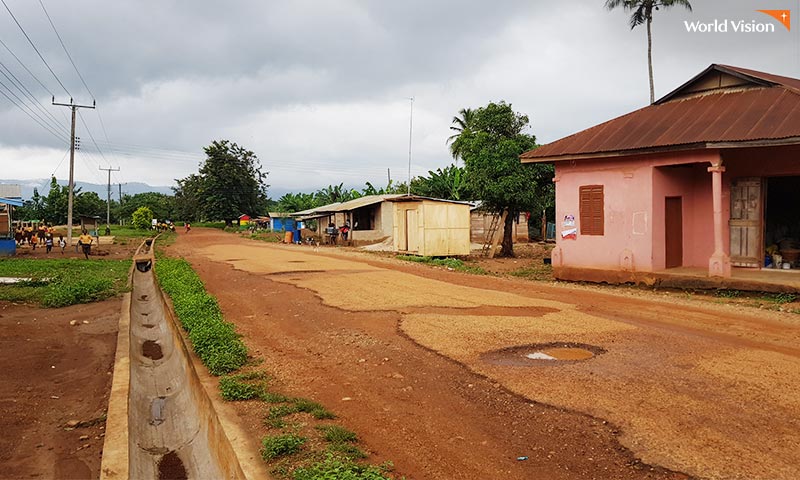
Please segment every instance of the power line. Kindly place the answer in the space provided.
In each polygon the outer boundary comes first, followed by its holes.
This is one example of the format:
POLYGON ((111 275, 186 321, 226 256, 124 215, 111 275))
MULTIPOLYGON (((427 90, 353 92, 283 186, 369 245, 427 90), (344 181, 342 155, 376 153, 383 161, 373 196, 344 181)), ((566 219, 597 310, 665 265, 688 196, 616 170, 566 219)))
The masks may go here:
POLYGON ((86 129, 86 130, 89 135, 92 142, 102 158, 107 163, 105 156, 102 151, 99 147, 95 139, 83 117, 80 111, 78 111, 79 118, 86 129))
MULTIPOLYGON (((57 123, 55 128, 49 123, 47 118, 43 117, 37 112, 33 109, 21 98, 15 93, 4 83, 0 79, 0 85, 4 88, 15 98, 20 102, 21 107, 23 107, 34 116, 40 120, 49 127, 49 130, 58 133, 58 127, 57 123)), ((4 72, 0 71, 0 73, 6 74, 4 72)))
MULTIPOLYGON (((6 94, 4 91, 0 90, 0 94, 4 96, 13 104, 48 132, 60 141, 64 141, 66 140, 62 137, 50 127, 43 123, 35 116, 30 113, 26 110, 19 104, 6 94)), ((8 90, 12 95, 17 96, 9 90, 1 81, 0 84, 8 90)))
POLYGON ((53 94, 42 82, 36 75, 32 72, 28 68, 6 44, 0 39, 0 45, 2 45, 17 61, 40 86, 46 91, 47 91, 50 96, 53 96, 53 94))
POLYGON ((69 60, 87 91, 90 95, 93 100, 96 98, 89 88, 80 72, 77 67, 66 47, 52 20, 43 3, 42 0, 38 0, 49 22, 61 45, 69 60))
POLYGON ((28 98, 29 98, 34 105, 38 107, 40 111, 47 115, 57 126, 64 129, 64 133, 68 135, 68 130, 64 125, 60 124, 57 118, 40 103, 30 91, 6 65, 0 62, 0 66, 6 72, 0 71, 14 86, 28 98))
POLYGON ((70 97, 72 96, 61 81, 47 62, 39 51, 38 49, 27 33, 21 25, 8 6, 4 0, 0 0, 3 4, 10 15, 30 44, 36 52, 39 57, 47 67, 50 72, 59 84, 70 97))

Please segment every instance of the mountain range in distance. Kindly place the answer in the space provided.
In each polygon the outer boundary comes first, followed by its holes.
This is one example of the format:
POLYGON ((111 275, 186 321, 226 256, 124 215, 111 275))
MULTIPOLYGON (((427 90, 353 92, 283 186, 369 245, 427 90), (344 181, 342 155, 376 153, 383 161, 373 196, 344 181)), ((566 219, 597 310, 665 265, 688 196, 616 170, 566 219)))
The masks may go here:
MULTIPOLYGON (((0 184, 15 184, 20 185, 23 200, 28 200, 32 197, 34 188, 38 190, 39 195, 46 196, 50 188, 50 178, 46 179, 29 179, 25 180, 13 179, 0 179, 0 184)), ((174 192, 170 186, 152 186, 148 184, 139 182, 130 182, 122 184, 122 193, 125 195, 135 195, 140 193, 153 192, 169 195, 174 195, 174 192)), ((77 190, 79 187, 81 192, 96 192, 101 199, 107 198, 107 184, 97 184, 78 181, 74 183, 77 190)), ((287 189, 269 187, 268 193, 271 198, 276 199, 291 191, 287 189)), ((112 200, 119 200, 119 184, 111 183, 111 196, 112 200)), ((59 185, 67 185, 69 181, 57 179, 59 185)))

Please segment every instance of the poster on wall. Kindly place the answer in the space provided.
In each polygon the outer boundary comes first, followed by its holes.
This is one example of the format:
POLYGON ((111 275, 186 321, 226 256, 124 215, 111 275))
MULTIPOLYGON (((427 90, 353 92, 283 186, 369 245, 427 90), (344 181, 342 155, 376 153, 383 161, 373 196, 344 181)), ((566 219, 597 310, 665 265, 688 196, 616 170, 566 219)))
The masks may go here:
POLYGON ((574 215, 565 215, 562 225, 564 227, 575 227, 575 219, 574 215))
POLYGON ((573 239, 573 240, 577 238, 577 228, 570 228, 572 229, 563 230, 561 233, 562 239, 573 239))

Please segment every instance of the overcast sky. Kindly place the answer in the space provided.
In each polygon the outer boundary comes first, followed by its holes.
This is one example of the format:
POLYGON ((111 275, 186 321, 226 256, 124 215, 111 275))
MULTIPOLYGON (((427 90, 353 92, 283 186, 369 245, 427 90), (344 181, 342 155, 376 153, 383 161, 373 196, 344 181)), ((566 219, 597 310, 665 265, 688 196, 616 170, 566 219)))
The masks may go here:
MULTIPOLYGON (((503 99, 531 118, 531 130, 541 144, 550 142, 648 104, 645 27, 629 28, 627 12, 604 10, 604 0, 553 2, 530 0, 400 0, 185 1, 152 0, 120 3, 103 0, 42 1, 91 92, 87 91, 67 58, 38 0, 4 0, 60 81, 79 104, 97 100, 97 111, 83 110, 76 127, 82 143, 75 165, 76 180, 104 184, 107 175, 97 167, 119 167, 111 181, 167 185, 196 171, 204 146, 217 139, 228 139, 256 152, 276 190, 310 191, 329 184, 363 187, 365 180, 385 186, 388 168, 395 182, 407 179, 410 97, 414 96, 412 175, 452 164, 446 143, 452 118, 463 107, 477 107, 503 99)), ((722 63, 800 78, 800 0, 694 0, 694 13, 679 8, 656 12, 653 26, 656 97, 663 96, 711 64, 722 63), (716 19, 774 24, 774 34, 687 33, 684 21, 712 22, 716 19), (790 9, 792 32, 756 9, 790 9)), ((62 103, 70 99, 20 31, 4 6, 0 5, 0 38, 36 79, 0 44, 0 73, 10 71, 42 105, 29 107, 58 126, 58 135, 48 132, 0 94, 0 179, 68 178, 68 108, 50 106, 51 93, 62 103)), ((24 99, 26 95, 13 87, 13 79, 0 74, 0 82, 24 99)), ((0 84, 0 91, 20 103, 0 84)))

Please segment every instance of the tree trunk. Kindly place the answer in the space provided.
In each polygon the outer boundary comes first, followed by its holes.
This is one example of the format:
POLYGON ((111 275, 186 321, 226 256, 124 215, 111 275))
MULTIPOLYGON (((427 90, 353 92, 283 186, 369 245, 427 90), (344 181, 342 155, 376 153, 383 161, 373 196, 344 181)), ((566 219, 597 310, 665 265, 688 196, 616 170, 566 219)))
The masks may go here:
POLYGON ((501 246, 501 251, 500 256, 505 257, 514 257, 513 246, 513 222, 514 216, 510 210, 506 217, 504 225, 503 238, 501 246))
POLYGON ((647 17, 647 30, 648 52, 648 68, 649 76, 650 98, 650 103, 651 105, 655 102, 654 89, 654 77, 653 73, 652 52, 652 41, 651 28, 652 18, 649 14, 647 17))

